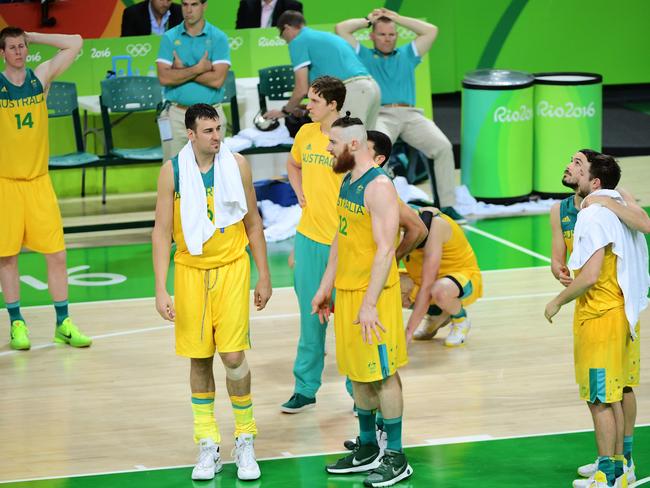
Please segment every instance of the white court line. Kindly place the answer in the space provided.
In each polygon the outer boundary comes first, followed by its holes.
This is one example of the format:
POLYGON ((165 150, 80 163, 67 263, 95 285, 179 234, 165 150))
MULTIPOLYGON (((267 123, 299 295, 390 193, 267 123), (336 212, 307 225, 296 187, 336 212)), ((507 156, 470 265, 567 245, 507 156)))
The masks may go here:
POLYGON ((629 488, 635 488, 643 484, 650 482, 650 477, 647 477, 640 480, 638 480, 634 483, 630 485, 629 484, 629 488))
MULTIPOLYGON (((149 297, 127 298, 108 300, 82 301, 71 303, 72 306, 85 305, 97 305, 134 302, 151 300, 155 299, 155 295, 149 297)), ((540 269, 547 269, 547 266, 532 266, 528 267, 522 267, 488 270, 482 270, 481 273, 484 274, 501 273, 511 271, 520 271, 540 269)), ((45 305, 41 305, 21 306, 21 310, 36 310, 53 307, 52 303, 45 305)), ((293 286, 288 286, 286 287, 273 287, 274 291, 294 290, 293 286)), ((0 294, 2 293, 0 289, 0 294)))
POLYGON ((474 436, 464 436, 444 438, 432 439, 426 439, 425 441, 427 445, 442 445, 463 443, 472 442, 477 442, 481 441, 494 440, 494 437, 489 435, 476 435, 474 436))
MULTIPOLYGON (((0 485, 4 484, 35 481, 72 478, 96 476, 130 473, 136 472, 165 470, 194 467, 192 465, 176 465, 172 466, 156 467, 141 469, 131 469, 68 475, 10 480, 4 481, 0 481, 0 485)), ((511 436, 493 437, 487 434, 472 436, 459 437, 458 439, 469 439, 456 442, 443 443, 446 444, 461 444, 471 442, 480 442, 495 441, 559 435, 589 432, 593 432, 593 429, 585 429, 581 430, 576 430, 511 436)), ((330 452, 319 452, 295 455, 288 452, 282 452, 280 456, 258 458, 257 461, 270 461, 284 459, 306 458, 310 457, 323 456, 344 453, 350 451, 332 451, 330 452)), ((403 448, 430 447, 435 444, 436 439, 429 439, 426 443, 406 445, 403 448)), ((650 479, 650 477, 637 481, 634 485, 630 485, 630 488, 647 483, 650 479)), ((650 424, 638 424, 637 428, 650 426, 650 424)), ((235 461, 226 461, 222 464, 231 464, 235 461)), ((444 437, 439 440, 445 440, 444 437)), ((452 438, 445 438, 448 440, 452 438)))
MULTIPOLYGON (((90 337, 92 340, 114 337, 150 332, 173 328, 172 324, 168 325, 158 326, 108 333, 90 337)), ((557 295, 557 292, 546 292, 542 293, 524 294, 503 296, 480 298, 478 302, 501 301, 548 297, 557 295)), ((292 313, 254 316, 249 321, 268 320, 273 320, 297 317, 301 314, 298 312, 292 313)), ((33 346, 30 350, 39 350, 55 346, 52 342, 33 346)), ((9 350, 0 352, 0 357, 6 356, 14 354, 25 353, 26 351, 9 350)), ((128 299, 131 300, 142 300, 140 299, 128 299)))
POLYGON ((525 254, 532 256, 549 263, 551 262, 551 259, 544 255, 540 254, 502 238, 490 233, 469 225, 464 225, 463 227, 468 230, 500 243, 506 246, 519 251, 525 254))

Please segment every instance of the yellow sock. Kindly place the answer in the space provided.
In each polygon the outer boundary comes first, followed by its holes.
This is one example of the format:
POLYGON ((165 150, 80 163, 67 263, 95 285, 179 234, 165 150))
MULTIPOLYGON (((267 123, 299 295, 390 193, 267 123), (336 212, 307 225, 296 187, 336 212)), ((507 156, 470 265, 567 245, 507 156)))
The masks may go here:
POLYGON ((232 406, 235 419, 235 437, 237 437, 241 434, 248 434, 257 435, 257 430, 255 420, 253 416, 253 412, 251 395, 249 394, 242 396, 230 396, 232 406))
POLYGON ((214 414, 214 404, 215 392, 207 392, 205 393, 193 393, 191 398, 194 421, 194 440, 197 444, 200 439, 211 438, 216 444, 220 443, 221 438, 218 426, 214 414))

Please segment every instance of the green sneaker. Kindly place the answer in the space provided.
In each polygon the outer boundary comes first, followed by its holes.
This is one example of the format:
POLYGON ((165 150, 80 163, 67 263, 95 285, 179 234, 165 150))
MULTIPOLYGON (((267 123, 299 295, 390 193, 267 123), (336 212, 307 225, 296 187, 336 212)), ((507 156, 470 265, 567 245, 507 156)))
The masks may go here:
POLYGON ((10 334, 10 347, 15 350, 26 350, 30 349, 31 345, 29 338, 29 332, 24 321, 20 320, 16 320, 11 323, 10 334))
POLYGON ((281 411, 285 413, 298 413, 303 411, 314 407, 316 403, 316 398, 310 398, 298 393, 294 393, 290 399, 285 403, 281 407, 281 411))
POLYGON ((412 468, 408 463, 404 453, 386 449, 382 458, 381 463, 377 468, 372 471, 364 481, 364 486, 374 488, 386 487, 391 486, 411 476, 413 472, 412 468))
POLYGON ((459 225, 467 223, 467 220, 460 214, 454 209, 456 208, 449 206, 451 207, 444 207, 440 209, 441 211, 442 212, 454 220, 459 225))
POLYGON ((54 343, 63 343, 68 344, 73 347, 87 347, 92 344, 92 340, 79 331, 79 329, 74 325, 69 317, 62 322, 62 324, 56 327, 54 339, 54 343))
POLYGON ((326 472, 333 474, 343 474, 364 472, 371 471, 380 466, 381 460, 381 454, 379 446, 375 444, 360 445, 358 439, 352 453, 340 459, 335 463, 326 465, 326 472))

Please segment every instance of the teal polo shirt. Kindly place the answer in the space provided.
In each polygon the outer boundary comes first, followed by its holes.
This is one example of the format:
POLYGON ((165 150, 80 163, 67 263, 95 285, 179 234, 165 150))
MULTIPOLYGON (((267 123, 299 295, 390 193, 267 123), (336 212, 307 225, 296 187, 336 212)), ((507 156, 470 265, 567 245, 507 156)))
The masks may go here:
POLYGON ((357 76, 369 76, 368 71, 359 60, 351 46, 340 37, 331 33, 314 30, 304 26, 299 33, 289 44, 289 52, 294 71, 304 67, 308 67, 310 84, 318 77, 328 75, 344 80, 357 76))
POLYGON ((421 58, 418 54, 414 43, 412 42, 398 48, 390 54, 386 55, 375 49, 370 49, 360 44, 357 45, 357 55, 381 88, 381 105, 401 103, 415 106, 415 67, 421 62, 421 58))
MULTIPOLYGON (((206 21, 202 32, 196 36, 189 35, 185 28, 184 22, 169 30, 162 35, 157 62, 173 65, 173 51, 176 51, 177 55, 186 66, 192 66, 198 63, 207 50, 209 58, 213 64, 231 64, 229 44, 226 34, 206 21)), ((188 106, 198 103, 216 104, 223 100, 224 88, 215 89, 193 81, 189 81, 180 85, 169 87, 164 87, 164 96, 166 100, 183 105, 188 106)))

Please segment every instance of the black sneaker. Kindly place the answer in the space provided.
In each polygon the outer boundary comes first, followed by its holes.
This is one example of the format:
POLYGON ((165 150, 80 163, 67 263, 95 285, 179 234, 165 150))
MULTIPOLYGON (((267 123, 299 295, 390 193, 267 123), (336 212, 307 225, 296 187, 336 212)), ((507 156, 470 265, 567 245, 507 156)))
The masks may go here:
POLYGON ((372 488, 389 487, 411 476, 414 471, 408 463, 404 453, 386 449, 382 458, 379 466, 372 471, 364 481, 364 486, 372 488))
POLYGON ((298 393, 294 393, 290 399, 285 403, 281 407, 281 411, 285 413, 298 413, 303 411, 314 407, 316 403, 316 398, 310 398, 298 393))
POLYGON ((340 459, 335 463, 326 465, 326 472, 333 474, 340 474, 355 473, 371 471, 379 467, 381 462, 381 455, 379 447, 374 444, 363 445, 359 446, 358 443, 352 453, 340 459))
MULTIPOLYGON (((383 455, 383 452, 387 446, 387 434, 388 433, 376 426, 376 435, 377 443, 380 449, 380 451, 383 455)), ((356 439, 349 439, 344 441, 343 445, 346 450, 352 451, 360 445, 360 438, 356 436, 356 439)))
POLYGON ((442 212, 451 218, 458 224, 463 224, 467 223, 467 220, 460 214, 454 209, 455 208, 451 206, 449 207, 444 207, 440 209, 441 211, 442 212))
POLYGON ((345 440, 343 444, 345 449, 349 450, 347 451, 352 451, 357 448, 360 442, 359 437, 355 438, 357 439, 351 439, 345 440))

